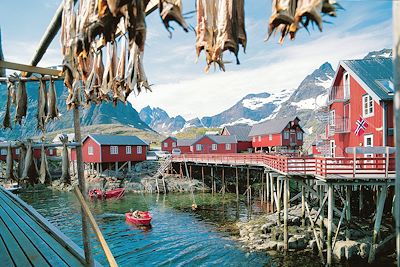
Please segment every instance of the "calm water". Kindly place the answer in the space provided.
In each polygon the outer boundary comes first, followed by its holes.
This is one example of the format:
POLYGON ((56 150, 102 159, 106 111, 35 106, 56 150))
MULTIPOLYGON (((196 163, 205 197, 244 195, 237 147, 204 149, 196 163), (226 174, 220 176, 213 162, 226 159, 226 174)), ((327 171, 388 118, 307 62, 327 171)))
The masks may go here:
MULTIPOLYGON (((192 201, 192 195, 169 195, 165 196, 128 194, 122 199, 91 203, 91 208, 110 248, 120 266, 222 266, 254 266, 275 265, 270 257, 263 253, 250 253, 241 248, 240 244, 230 239, 230 227, 237 219, 245 221, 249 215, 243 207, 241 212, 237 214, 236 203, 229 200, 222 201, 221 197, 214 198, 209 195, 200 194, 195 196, 196 203, 205 209, 192 212, 190 208, 192 201), (150 211, 153 216, 152 228, 137 227, 126 222, 123 214, 131 208, 150 211)), ((30 204, 75 242, 82 247, 80 216, 79 204, 72 193, 44 191, 33 193, 24 193, 19 196, 30 204)), ((94 241, 93 248, 96 260, 107 266, 106 259, 98 243, 94 241)), ((93 234, 92 240, 96 239, 93 234)))

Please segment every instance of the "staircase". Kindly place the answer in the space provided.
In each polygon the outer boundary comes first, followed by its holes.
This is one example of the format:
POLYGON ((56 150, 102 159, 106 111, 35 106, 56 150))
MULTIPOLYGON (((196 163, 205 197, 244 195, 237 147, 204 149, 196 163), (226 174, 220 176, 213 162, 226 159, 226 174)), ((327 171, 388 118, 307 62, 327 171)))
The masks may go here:
POLYGON ((159 178, 159 177, 164 175, 166 169, 168 168, 171 163, 171 158, 169 157, 165 159, 161 164, 157 171, 153 177, 155 179, 159 178))

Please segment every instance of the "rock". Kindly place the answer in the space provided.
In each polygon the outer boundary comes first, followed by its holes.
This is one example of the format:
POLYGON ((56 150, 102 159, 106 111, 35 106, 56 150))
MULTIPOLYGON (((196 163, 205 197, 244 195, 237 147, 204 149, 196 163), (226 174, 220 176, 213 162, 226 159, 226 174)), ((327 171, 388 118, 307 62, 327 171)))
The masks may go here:
POLYGON ((288 248, 291 249, 297 249, 297 239, 294 237, 290 237, 288 241, 288 248))
POLYGON ((312 251, 312 252, 317 253, 318 253, 318 248, 316 240, 310 240, 308 245, 309 247, 312 251))
POLYGON ((279 244, 275 241, 270 241, 266 243, 266 248, 264 249, 269 250, 276 250, 277 248, 277 244, 279 244))
POLYGON ((341 240, 336 242, 335 247, 333 252, 334 256, 338 258, 339 260, 346 259, 350 259, 359 254, 359 249, 360 245, 358 242, 350 240, 348 241, 341 240))
POLYGON ((275 226, 275 223, 271 222, 269 222, 265 223, 264 225, 262 225, 261 229, 263 233, 268 234, 266 233, 271 233, 271 229, 275 226))
POLYGON ((365 243, 361 243, 359 249, 359 256, 362 258, 367 258, 369 256, 370 244, 365 243))

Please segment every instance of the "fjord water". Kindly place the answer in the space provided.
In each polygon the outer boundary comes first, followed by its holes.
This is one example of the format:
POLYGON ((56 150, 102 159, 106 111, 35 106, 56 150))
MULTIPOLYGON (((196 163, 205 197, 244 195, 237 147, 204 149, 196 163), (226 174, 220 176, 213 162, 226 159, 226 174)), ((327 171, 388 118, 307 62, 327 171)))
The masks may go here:
MULTIPOLYGON (((250 252, 242 249, 240 243, 231 240, 230 229, 236 220, 246 220, 248 214, 245 208, 241 207, 242 212, 237 213, 236 203, 231 201, 228 196, 223 202, 221 196, 212 197, 208 194, 186 195, 175 195, 171 194, 166 196, 128 194, 122 199, 90 202, 91 209, 108 244, 117 262, 121 266, 260 266, 273 264, 270 257, 264 253, 250 252), (149 210, 153 216, 152 227, 139 227, 125 222, 124 213, 130 209, 149 210), (193 202, 193 196, 198 206, 204 208, 194 212, 190 208, 193 202)), ((82 248, 80 207, 73 193, 68 193, 46 190, 39 192, 27 192, 20 195, 21 198, 36 209, 45 217, 82 248)), ((92 242, 95 259, 107 267, 107 261, 97 241, 92 242)), ((90 239, 96 240, 93 234, 90 239)))

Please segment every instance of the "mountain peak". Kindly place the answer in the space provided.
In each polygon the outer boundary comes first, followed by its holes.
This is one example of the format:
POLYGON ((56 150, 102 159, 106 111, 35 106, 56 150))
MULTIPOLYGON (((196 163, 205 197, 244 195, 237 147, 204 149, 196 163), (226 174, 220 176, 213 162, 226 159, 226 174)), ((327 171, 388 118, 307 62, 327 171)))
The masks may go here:
POLYGON ((379 57, 384 58, 391 58, 392 56, 392 49, 390 49, 384 48, 384 49, 377 51, 373 51, 368 53, 364 58, 365 59, 370 59, 379 57))

